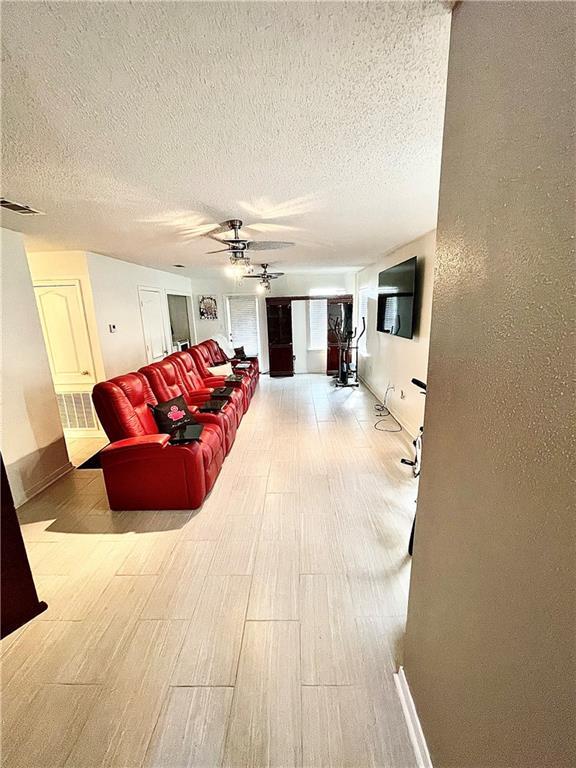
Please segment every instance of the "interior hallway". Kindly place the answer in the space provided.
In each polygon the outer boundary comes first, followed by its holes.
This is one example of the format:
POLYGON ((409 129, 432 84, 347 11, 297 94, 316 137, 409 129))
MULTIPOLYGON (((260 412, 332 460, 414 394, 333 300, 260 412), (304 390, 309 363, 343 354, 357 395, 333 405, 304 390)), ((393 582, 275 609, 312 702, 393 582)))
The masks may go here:
POLYGON ((3 641, 3 764, 12 768, 127 766, 238 766, 310 766, 411 768, 415 763, 392 675, 400 662, 410 566, 406 551, 416 492, 415 481, 398 460, 410 452, 409 435, 374 431, 374 398, 365 390, 333 390, 326 375, 302 375, 289 380, 263 377, 211 496, 198 512, 111 512, 107 507, 100 470, 77 470, 18 510, 40 598, 49 602, 48 611, 3 641))

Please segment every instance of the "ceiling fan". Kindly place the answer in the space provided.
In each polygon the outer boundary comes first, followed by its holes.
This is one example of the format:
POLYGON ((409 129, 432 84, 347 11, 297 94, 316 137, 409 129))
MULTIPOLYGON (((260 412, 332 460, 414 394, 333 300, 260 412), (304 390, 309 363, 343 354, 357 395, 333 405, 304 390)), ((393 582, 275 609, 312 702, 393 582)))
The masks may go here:
POLYGON ((242 221, 238 219, 233 219, 223 222, 217 229, 210 231, 207 235, 226 247, 207 253, 212 254, 226 252, 237 258, 241 257, 249 259, 248 251, 272 250, 293 246, 294 242, 276 241, 254 241, 240 237, 240 231, 243 225, 242 221), (235 237, 226 239, 220 239, 217 235, 228 231, 232 231, 235 237))
POLYGON ((284 272, 268 272, 269 263, 261 263, 262 272, 259 274, 246 274, 242 277, 247 278, 257 279, 260 281, 256 289, 260 292, 269 292, 271 289, 271 280, 274 280, 284 275, 284 272))

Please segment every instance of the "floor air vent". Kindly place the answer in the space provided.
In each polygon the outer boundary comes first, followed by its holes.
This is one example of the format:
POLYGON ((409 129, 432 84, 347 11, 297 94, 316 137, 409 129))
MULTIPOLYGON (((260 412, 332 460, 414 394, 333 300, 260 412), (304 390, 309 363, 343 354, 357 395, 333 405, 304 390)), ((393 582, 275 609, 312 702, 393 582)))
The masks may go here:
POLYGON ((97 429, 98 425, 95 413, 93 407, 91 397, 89 392, 71 392, 67 393, 58 393, 57 398, 61 421, 64 428, 69 429, 97 429))
POLYGON ((0 207, 4 208, 23 215, 43 215, 43 212, 34 209, 27 205, 17 203, 13 201, 10 201, 5 198, 0 198, 0 207))

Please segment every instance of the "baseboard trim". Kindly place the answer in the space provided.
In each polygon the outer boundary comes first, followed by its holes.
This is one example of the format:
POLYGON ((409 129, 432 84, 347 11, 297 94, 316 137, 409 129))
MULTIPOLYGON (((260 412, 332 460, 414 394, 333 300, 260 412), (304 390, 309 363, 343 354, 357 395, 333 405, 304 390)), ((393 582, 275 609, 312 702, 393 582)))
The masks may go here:
MULTIPOLYGON (((410 438, 415 439, 415 435, 412 427, 408 427, 402 419, 398 417, 394 410, 387 406, 388 409, 393 417, 402 427, 410 437, 410 438)), ((383 403, 384 397, 375 390, 363 377, 359 376, 359 380, 366 389, 368 389, 371 393, 379 402, 383 403)))
POLYGON ((433 766, 430 755, 410 690, 407 679, 405 675, 404 668, 400 666, 398 672, 394 674, 395 684, 409 732, 410 738, 415 754, 418 768, 433 768, 433 766))
POLYGON ((17 504, 17 508, 29 501, 48 487, 65 475, 72 471, 75 468, 69 460, 67 463, 44 478, 39 482, 27 489, 23 489, 22 497, 17 504))

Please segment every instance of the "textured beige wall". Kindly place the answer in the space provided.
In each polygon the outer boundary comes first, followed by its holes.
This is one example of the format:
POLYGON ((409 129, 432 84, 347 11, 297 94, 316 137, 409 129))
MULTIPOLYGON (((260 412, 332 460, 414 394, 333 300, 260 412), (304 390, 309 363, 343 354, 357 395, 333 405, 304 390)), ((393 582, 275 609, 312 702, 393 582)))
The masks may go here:
POLYGON ((19 506, 72 468, 67 452, 31 278, 22 234, 3 228, 0 230, 1 334, 1 448, 15 504, 19 506))
POLYGON ((574 741, 575 652, 573 496, 569 492, 574 359, 574 137, 574 3, 462 3, 454 14, 450 55, 428 382, 425 440, 405 652, 406 672, 436 768, 479 768, 506 766, 565 768, 576 764, 574 741))

